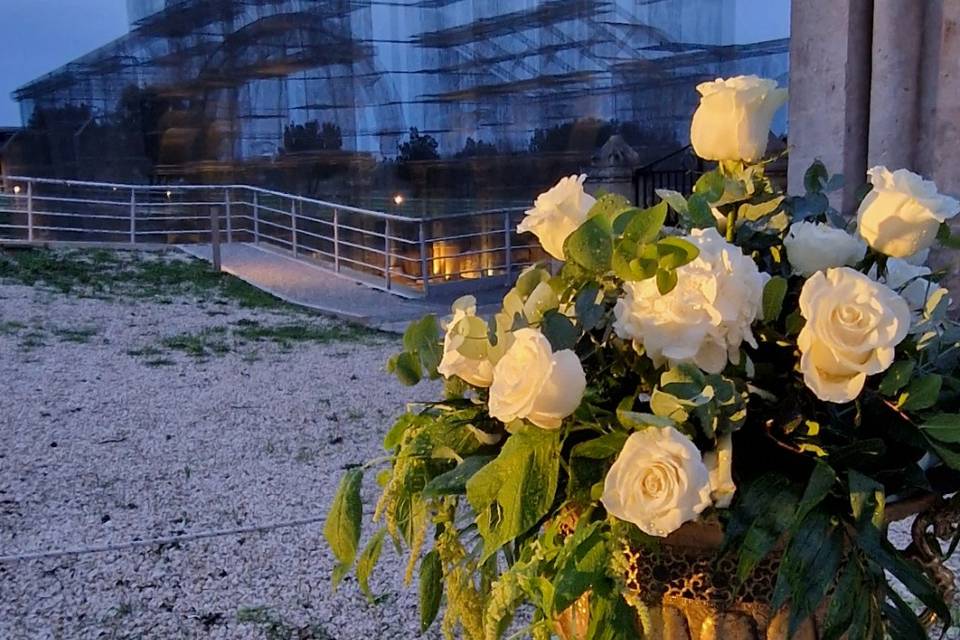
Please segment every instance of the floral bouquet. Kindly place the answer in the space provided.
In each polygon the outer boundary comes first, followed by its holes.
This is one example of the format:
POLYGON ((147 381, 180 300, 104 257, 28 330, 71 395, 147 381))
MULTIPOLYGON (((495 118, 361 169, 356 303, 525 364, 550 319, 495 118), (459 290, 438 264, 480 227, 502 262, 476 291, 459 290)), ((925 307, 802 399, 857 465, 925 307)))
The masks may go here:
MULTIPOLYGON (((920 544, 899 550, 887 539, 887 523, 933 505, 956 515, 957 503, 944 498, 960 487, 960 329, 947 318, 949 296, 925 262, 932 244, 955 245, 945 221, 960 212, 958 200, 939 194, 933 183, 905 170, 873 169, 854 223, 831 208, 827 194, 843 182, 816 162, 805 175, 805 194, 786 197, 765 175, 767 137, 771 118, 787 97, 771 80, 743 77, 704 83, 690 134, 695 152, 717 167, 699 178, 691 195, 659 190, 660 204, 640 210, 619 196, 585 194, 582 176, 565 178, 537 199, 518 229, 535 234, 554 261, 524 270, 499 307, 484 318, 472 297, 460 298, 443 324, 430 315, 410 326, 388 367, 406 384, 443 378, 443 398, 409 407, 387 434, 374 521, 382 524, 361 550, 361 478, 369 465, 346 473, 324 530, 337 560, 334 583, 354 569, 360 588, 370 597, 368 580, 387 536, 409 551, 408 581, 418 572, 423 629, 432 625, 445 600, 441 626, 447 636, 493 640, 512 628, 539 638, 655 638, 671 625, 655 584, 674 543, 709 540, 709 563, 734 597, 763 566, 774 576, 764 597, 764 625, 776 612, 784 639, 816 622, 814 635, 824 638, 924 638, 933 621, 949 628, 953 577, 944 573, 938 536, 957 546, 956 521, 920 533, 920 544), (637 562, 653 569, 638 579, 637 562)), ((741 637, 709 627, 718 621, 686 619, 691 638, 741 637)), ((685 597, 697 597, 701 582, 693 581, 685 597)))

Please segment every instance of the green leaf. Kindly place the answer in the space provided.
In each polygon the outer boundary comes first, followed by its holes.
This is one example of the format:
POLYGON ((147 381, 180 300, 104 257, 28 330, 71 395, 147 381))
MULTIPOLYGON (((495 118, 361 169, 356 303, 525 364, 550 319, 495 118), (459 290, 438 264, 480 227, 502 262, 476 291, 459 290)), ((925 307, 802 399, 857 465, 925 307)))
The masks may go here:
POLYGON ((743 203, 738 209, 738 219, 748 221, 757 221, 776 212, 785 198, 783 196, 779 196, 761 203, 755 204, 743 203))
POLYGON ((553 351, 559 351, 574 348, 580 336, 580 332, 569 318, 555 310, 545 313, 540 327, 541 331, 551 344, 553 351))
POLYGON ((851 469, 848 474, 849 494, 851 510, 860 531, 878 531, 882 525, 885 506, 885 493, 883 485, 865 475, 851 469))
POLYGON ((592 206, 588 213, 588 217, 599 216, 611 221, 623 212, 634 207, 626 197, 619 194, 605 194, 597 199, 596 203, 592 206))
POLYGON ((598 304, 597 300, 600 293, 600 289, 598 283, 590 283, 585 286, 577 295, 575 299, 575 309, 576 317, 581 326, 588 331, 598 326, 602 321, 604 316, 605 310, 602 304, 598 304))
POLYGON ((814 460, 814 468, 797 508, 796 522, 802 520, 811 510, 817 506, 827 497, 837 481, 837 476, 834 470, 826 463, 820 460, 814 460))
POLYGON ((494 456, 484 455, 477 455, 466 458, 453 469, 437 476, 430 480, 423 489, 422 496, 427 497, 435 497, 445 495, 465 495, 467 482, 474 475, 487 464, 494 459, 494 456))
MULTIPOLYGON (((771 474, 760 478, 749 485, 742 495, 739 506, 733 511, 733 518, 728 529, 728 536, 737 536, 743 531, 743 537, 740 545, 737 572, 737 578, 741 583, 747 579, 755 568, 772 550, 794 521, 797 510, 797 491, 782 478, 771 474)), ((733 539, 729 538, 724 544, 733 544, 733 539)))
POLYGON ((405 432, 411 427, 421 422, 422 418, 416 414, 410 413, 405 413, 400 416, 388 432, 384 439, 384 450, 391 451, 399 446, 405 432))
POLYGON ((553 582, 554 588, 553 606, 555 613, 560 613, 576 601, 582 594, 591 589, 600 581, 604 579, 608 559, 606 545, 598 523, 581 528, 567 540, 562 557, 563 561, 553 582))
POLYGON ((829 176, 826 168, 822 161, 817 158, 807 170, 804 175, 804 184, 805 190, 809 193, 821 193, 829 176))
POLYGON ((780 276, 773 276, 766 284, 763 290, 762 297, 762 311, 763 319, 768 322, 773 322, 777 320, 782 312, 783 304, 786 295, 788 284, 787 280, 780 276))
POLYGON ((635 430, 640 430, 649 427, 656 427, 663 428, 676 426, 674 422, 669 418, 648 413, 630 411, 618 408, 616 414, 621 425, 628 429, 635 430))
POLYGON ((421 364, 417 356, 409 352, 401 352, 393 356, 388 360, 387 367, 387 372, 395 374, 401 383, 407 386, 415 386, 422 378, 421 364))
POLYGON ((956 470, 960 470, 960 445, 950 443, 946 443, 932 439, 928 437, 927 440, 930 446, 946 465, 956 470))
POLYGON ((668 236, 657 242, 657 250, 660 268, 666 270, 674 270, 691 262, 699 256, 699 248, 684 239, 673 236, 668 236))
POLYGON ((894 395, 907 385, 915 369, 915 362, 910 360, 895 362, 888 370, 880 384, 879 389, 882 394, 889 397, 894 395))
POLYGON ((942 377, 937 374, 931 374, 912 380, 906 390, 900 397, 897 405, 904 410, 913 411, 930 408, 937 403, 942 385, 942 377))
POLYGON ((369 579, 378 561, 381 554, 384 538, 387 532, 385 528, 382 528, 371 538, 357 560, 356 571, 359 586, 362 593, 367 597, 368 601, 372 604, 375 598, 369 586, 369 579))
POLYGON ((404 350, 417 356, 427 376, 433 379, 438 376, 436 369, 442 357, 442 344, 439 334, 439 327, 436 317, 431 313, 418 320, 411 323, 406 330, 403 337, 404 350))
POLYGON ((419 592, 420 632, 424 633, 432 625, 439 611, 442 593, 442 585, 443 571, 439 554, 435 548, 424 556, 421 562, 419 574, 419 592))
POLYGON ((892 638, 899 640, 927 640, 929 637, 926 630, 921 623, 917 615, 900 595, 888 583, 885 589, 887 597, 893 604, 884 603, 883 608, 884 616, 888 622, 886 630, 892 638))
POLYGON ((725 180, 719 171, 714 170, 703 174, 697 181, 694 186, 694 192, 704 198, 709 202, 716 202, 723 196, 725 189, 725 180))
POLYGON ((687 202, 683 195, 678 192, 666 189, 656 189, 655 192, 658 196, 680 215, 685 216, 688 212, 687 202))
POLYGON ((665 201, 647 209, 630 211, 624 214, 617 220, 614 229, 622 225, 622 234, 625 239, 638 244, 646 244, 654 241, 658 236, 666 219, 668 209, 665 201), (624 225, 621 220, 625 221, 624 225))
POLYGON ((940 442, 955 444, 960 444, 960 415, 954 414, 938 414, 927 419, 921 427, 922 430, 927 436, 940 442))
POLYGON ((700 194, 693 194, 688 201, 688 206, 687 217, 694 228, 705 228, 716 227, 717 222, 712 213, 710 205, 704 197, 700 194))
POLYGON ((523 425, 508 438, 497 458, 478 471, 467 483, 467 498, 477 516, 477 524, 484 541, 482 562, 498 551, 503 545, 528 531, 548 513, 557 490, 560 452, 560 435, 558 430, 545 430, 529 425, 523 425))
POLYGON ((659 269, 656 274, 656 282, 658 290, 661 295, 665 295, 671 292, 676 286, 678 281, 678 277, 675 270, 669 270, 659 269))
POLYGON ((772 606, 776 610, 790 600, 790 615, 788 637, 792 637, 802 622, 813 614, 823 601, 837 574, 843 555, 844 536, 842 527, 837 525, 827 510, 814 509, 801 521, 784 554, 778 574, 772 606))
POLYGON ((622 449, 629 435, 628 433, 621 431, 614 431, 578 444, 571 451, 571 457, 575 457, 593 459, 605 459, 617 456, 622 449))
POLYGON ((343 478, 330 508, 324 528, 324 535, 332 551, 340 566, 347 570, 352 567, 355 560, 361 532, 362 505, 360 495, 363 472, 361 468, 355 468, 348 471, 343 478))
POLYGON ((564 255, 570 260, 592 273, 602 273, 607 271, 610 267, 613 250, 610 221, 601 216, 594 216, 589 218, 567 237, 564 243, 564 255))

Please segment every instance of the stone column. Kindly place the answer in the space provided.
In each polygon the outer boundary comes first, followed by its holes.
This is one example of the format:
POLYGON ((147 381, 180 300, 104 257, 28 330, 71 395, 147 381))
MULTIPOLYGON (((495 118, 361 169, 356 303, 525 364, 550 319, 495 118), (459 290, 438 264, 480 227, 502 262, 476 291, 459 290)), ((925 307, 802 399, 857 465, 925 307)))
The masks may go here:
POLYGON ((803 193, 803 174, 814 159, 820 158, 831 173, 842 173, 847 179, 843 192, 833 204, 843 212, 852 213, 856 205, 855 196, 857 188, 865 179, 868 138, 872 25, 873 0, 794 0, 791 7, 789 165, 789 188, 791 193, 803 193))

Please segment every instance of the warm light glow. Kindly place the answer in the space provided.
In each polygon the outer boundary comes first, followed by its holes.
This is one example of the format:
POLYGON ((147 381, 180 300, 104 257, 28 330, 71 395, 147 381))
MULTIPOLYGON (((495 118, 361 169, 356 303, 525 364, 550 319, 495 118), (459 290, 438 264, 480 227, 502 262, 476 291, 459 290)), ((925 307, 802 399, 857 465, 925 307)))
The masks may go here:
POLYGON ((393 198, 394 203, 397 205, 401 205, 404 201, 404 197, 400 194, 396 194, 393 198))
POLYGON ((172 191, 169 191, 169 189, 166 193, 166 197, 169 198, 172 196, 172 191))
POLYGON ((18 184, 17 186, 14 186, 13 190, 14 194, 18 194, 21 192, 21 188, 18 184))

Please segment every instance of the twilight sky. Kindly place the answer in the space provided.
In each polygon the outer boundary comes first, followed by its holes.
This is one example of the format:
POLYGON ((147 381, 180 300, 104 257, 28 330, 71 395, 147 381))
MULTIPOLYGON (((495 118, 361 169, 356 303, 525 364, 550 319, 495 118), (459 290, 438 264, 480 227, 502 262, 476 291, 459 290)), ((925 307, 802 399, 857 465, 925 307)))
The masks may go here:
POLYGON ((3 14, 0 23, 3 27, 3 35, 0 41, 0 126, 20 125, 19 109, 10 97, 10 93, 18 87, 127 32, 127 14, 125 0, 0 0, 3 14))
MULTIPOLYGON (((3 7, 3 37, 0 41, 0 126, 18 125, 21 121, 18 106, 9 96, 14 89, 126 33, 127 29, 126 1, 122 0, 0 0, 3 7)), ((737 42, 746 42, 787 36, 789 31, 789 0, 738 0, 736 6, 737 42)))

